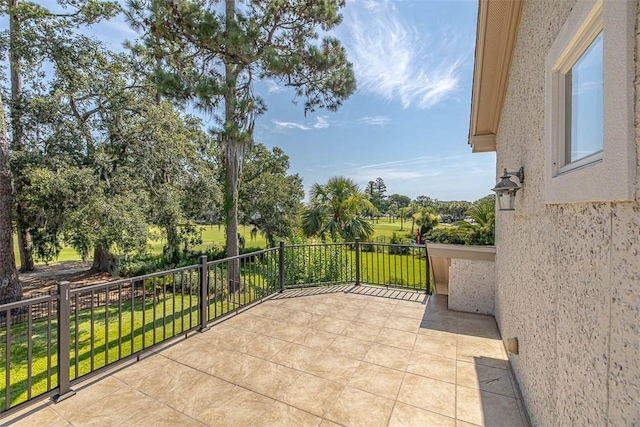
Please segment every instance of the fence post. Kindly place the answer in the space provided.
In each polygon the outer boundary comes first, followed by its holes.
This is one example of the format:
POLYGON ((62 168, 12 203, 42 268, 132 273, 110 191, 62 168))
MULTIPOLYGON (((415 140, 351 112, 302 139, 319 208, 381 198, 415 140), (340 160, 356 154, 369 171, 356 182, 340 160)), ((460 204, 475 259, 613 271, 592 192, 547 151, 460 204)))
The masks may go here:
POLYGON ((206 332, 209 328, 207 327, 208 319, 208 299, 209 295, 207 255, 202 255, 200 258, 199 272, 200 270, 199 287, 199 297, 200 325, 197 332, 206 332))
POLYGON ((57 403, 66 399, 76 394, 71 388, 70 377, 70 336, 71 332, 70 325, 70 282, 66 281, 62 281, 58 283, 58 293, 59 293, 57 314, 58 319, 58 393, 53 397, 53 401, 57 403))
POLYGON ((359 240, 357 237, 355 240, 355 255, 356 271, 355 286, 359 286, 360 285, 361 277, 360 254, 360 249, 359 240))
POLYGON ((428 295, 432 294, 431 293, 431 278, 430 263, 426 240, 424 245, 425 249, 426 269, 426 288, 425 293, 428 295))
POLYGON ((281 294, 284 290, 285 274, 284 268, 285 264, 284 260, 285 256, 285 245, 284 241, 281 241, 279 245, 279 291, 281 294))

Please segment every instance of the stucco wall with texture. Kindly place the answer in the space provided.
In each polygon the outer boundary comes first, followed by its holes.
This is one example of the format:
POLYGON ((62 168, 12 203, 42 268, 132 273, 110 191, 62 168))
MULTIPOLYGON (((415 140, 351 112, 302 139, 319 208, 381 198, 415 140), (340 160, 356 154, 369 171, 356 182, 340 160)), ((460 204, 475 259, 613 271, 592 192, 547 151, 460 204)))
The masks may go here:
MULTIPOLYGON (((575 1, 524 1, 504 106, 497 136, 497 172, 506 167, 512 171, 524 164, 526 175, 525 187, 518 193, 516 211, 496 213, 496 276, 495 313, 503 338, 519 337, 519 355, 509 355, 533 425, 640 425, 640 267, 640 203, 587 203, 548 205, 544 203, 545 128, 544 124, 545 86, 545 56, 572 8, 575 1)), ((636 91, 636 147, 640 159, 640 110, 636 91)))
POLYGON ((448 307, 452 310, 483 314, 494 314, 495 277, 495 262, 460 259, 451 259, 451 265, 449 271, 449 286, 448 307))

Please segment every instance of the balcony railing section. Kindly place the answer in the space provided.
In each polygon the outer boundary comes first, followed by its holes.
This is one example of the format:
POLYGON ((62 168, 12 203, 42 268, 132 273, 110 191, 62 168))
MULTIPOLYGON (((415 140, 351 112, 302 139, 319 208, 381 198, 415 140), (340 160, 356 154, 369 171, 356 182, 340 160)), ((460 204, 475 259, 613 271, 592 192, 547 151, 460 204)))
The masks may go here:
POLYGON ((58 401, 73 395, 72 385, 117 363, 139 357, 146 351, 174 338, 205 330, 213 322, 285 289, 322 285, 365 284, 430 292, 431 274, 426 246, 356 242, 347 243, 286 245, 220 260, 209 261, 203 256, 198 264, 156 273, 78 288, 71 288, 68 282, 59 283, 58 293, 0 305, 0 414, 7 414, 34 398, 51 395, 58 401))

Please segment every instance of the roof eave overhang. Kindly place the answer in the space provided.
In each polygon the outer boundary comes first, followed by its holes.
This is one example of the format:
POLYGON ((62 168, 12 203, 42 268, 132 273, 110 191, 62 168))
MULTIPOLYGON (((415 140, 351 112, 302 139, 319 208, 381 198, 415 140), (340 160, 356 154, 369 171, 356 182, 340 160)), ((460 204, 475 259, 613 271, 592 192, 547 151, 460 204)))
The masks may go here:
POLYGON ((487 152, 496 150, 496 138, 505 95, 513 50, 515 44, 518 24, 520 18, 521 0, 479 0, 479 7, 474 68, 470 124, 469 141, 473 152, 487 152))

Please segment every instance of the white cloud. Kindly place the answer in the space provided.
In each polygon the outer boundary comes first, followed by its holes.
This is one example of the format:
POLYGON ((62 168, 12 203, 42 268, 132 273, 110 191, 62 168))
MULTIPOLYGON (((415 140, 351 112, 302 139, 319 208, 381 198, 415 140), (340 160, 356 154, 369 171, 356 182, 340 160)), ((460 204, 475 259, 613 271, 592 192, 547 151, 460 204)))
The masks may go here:
POLYGON ((420 34, 417 30, 401 20, 400 16, 393 3, 388 0, 377 1, 367 0, 351 3, 345 14, 343 31, 348 32, 344 38, 349 57, 354 64, 357 80, 361 88, 390 100, 399 100, 403 107, 415 106, 419 108, 428 108, 444 100, 456 92, 460 83, 460 72, 465 60, 466 55, 462 54, 459 40, 449 35, 457 32, 450 28, 440 28, 437 36, 420 34))
POLYGON ((308 130, 311 128, 307 126, 306 125, 294 122, 290 122, 274 121, 274 123, 277 127, 282 128, 293 129, 308 130))
POLYGON ((356 122, 371 125, 378 126, 382 126, 387 124, 392 120, 388 117, 382 116, 367 116, 356 120, 356 122))
POLYGON ((316 129, 320 129, 327 128, 329 127, 329 124, 327 120, 328 117, 326 116, 320 116, 316 117, 316 123, 312 126, 316 129))
POLYGON ((267 80, 267 89, 269 93, 279 93, 283 91, 284 91, 285 88, 279 85, 273 81, 271 80, 267 80))
POLYGON ((279 128, 304 130, 305 131, 313 129, 321 129, 328 128, 330 125, 328 121, 328 116, 317 116, 315 119, 315 123, 311 125, 306 123, 276 121, 272 122, 279 128))

